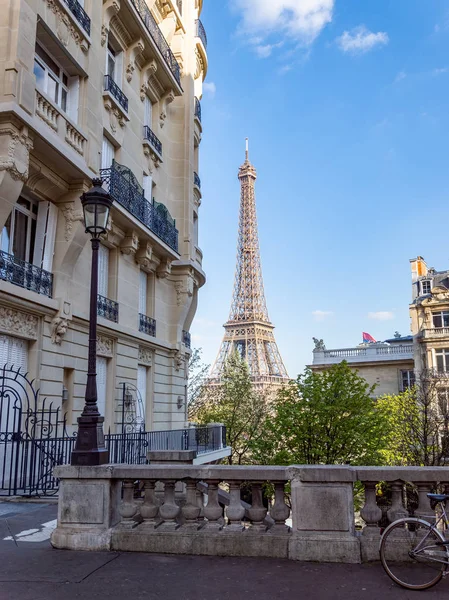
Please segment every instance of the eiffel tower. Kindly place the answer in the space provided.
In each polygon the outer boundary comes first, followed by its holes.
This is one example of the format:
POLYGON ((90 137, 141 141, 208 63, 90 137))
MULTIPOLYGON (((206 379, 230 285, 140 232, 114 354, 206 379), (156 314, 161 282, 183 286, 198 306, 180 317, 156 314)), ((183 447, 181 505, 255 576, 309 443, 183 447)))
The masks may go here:
POLYGON ((246 148, 245 161, 239 169, 238 177, 241 185, 237 262, 232 304, 228 321, 224 325, 225 332, 218 356, 212 368, 210 376, 211 383, 220 379, 225 361, 235 349, 246 359, 253 383, 257 386, 268 386, 286 383, 289 379, 274 337, 274 327, 269 318, 265 299, 260 257, 256 211, 255 190, 256 170, 249 160, 248 153, 248 138, 246 138, 246 148))

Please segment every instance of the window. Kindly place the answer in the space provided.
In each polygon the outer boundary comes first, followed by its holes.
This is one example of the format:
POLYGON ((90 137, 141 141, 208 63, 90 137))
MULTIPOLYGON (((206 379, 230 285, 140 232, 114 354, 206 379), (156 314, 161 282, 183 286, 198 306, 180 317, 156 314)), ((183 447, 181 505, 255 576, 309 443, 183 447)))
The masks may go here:
POLYGON ((101 243, 99 247, 98 262, 98 294, 104 297, 108 298, 108 290, 109 268, 109 249, 101 243))
POLYGON ((148 126, 151 130, 152 126, 152 103, 148 96, 145 96, 144 105, 144 126, 148 126))
POLYGON ((415 383, 415 375, 413 370, 402 370, 401 373, 401 391, 404 391, 413 387, 415 383))
POLYGON ((26 373, 28 369, 28 342, 25 340, 5 335, 0 335, 0 369, 5 365, 11 366, 12 364, 16 368, 21 367, 22 372, 26 373))
MULTIPOLYGON (((21 384, 11 380, 8 384, 15 393, 9 393, 5 390, 2 405, 2 410, 0 410, 0 431, 7 432, 16 431, 20 425, 19 421, 20 417, 20 408, 21 402, 24 411, 26 410, 25 401, 25 392, 21 384), (16 401, 19 397, 21 401, 16 401)), ((15 370, 20 367, 22 373, 28 372, 28 342, 25 340, 5 335, 0 335, 0 368, 4 368, 4 365, 13 366, 15 370)))
POLYGON ((449 311, 442 311, 438 312, 432 313, 433 321, 434 328, 447 327, 449 327, 449 311))
POLYGON ((147 315, 147 298, 148 278, 146 273, 142 270, 140 270, 139 277, 139 314, 147 315))
POLYGON ((153 183, 151 175, 144 175, 143 178, 143 185, 144 195, 147 200, 151 202, 152 200, 152 191, 153 183))
POLYGON ((137 402, 137 413, 141 412, 143 414, 137 414, 136 416, 141 424, 143 431, 145 428, 145 416, 146 412, 147 392, 147 388, 148 368, 142 365, 138 365, 137 372, 137 388, 140 395, 141 403, 137 402), (139 411, 139 403, 141 409, 139 411))
POLYGON ((449 371, 449 348, 445 348, 443 349, 439 349, 435 351, 436 362, 437 372, 444 372, 449 371))
POLYGON ((441 416, 448 417, 449 415, 449 405, 448 401, 449 397, 449 389, 445 388, 447 389, 444 389, 438 390, 438 406, 441 416))
POLYGON ((123 52, 119 48, 118 44, 113 42, 114 40, 109 39, 107 47, 106 58, 106 75, 109 75, 113 81, 119 85, 121 84, 122 68, 122 62, 123 52))
POLYGON ((432 282, 429 280, 425 280, 421 282, 421 292, 423 295, 432 293, 431 292, 431 288, 432 282))
POLYGON ((96 376, 97 384, 97 405, 100 413, 104 418, 106 409, 107 385, 107 381, 108 359, 104 357, 97 357, 97 378, 96 376))
POLYGON ((34 73, 36 80, 37 87, 40 89, 66 113, 68 106, 69 84, 69 77, 57 63, 50 56, 39 43, 36 43, 35 50, 34 69, 34 73))
POLYGON ((101 169, 106 169, 111 167, 115 154, 115 148, 111 142, 105 137, 103 137, 102 145, 101 162, 101 169))

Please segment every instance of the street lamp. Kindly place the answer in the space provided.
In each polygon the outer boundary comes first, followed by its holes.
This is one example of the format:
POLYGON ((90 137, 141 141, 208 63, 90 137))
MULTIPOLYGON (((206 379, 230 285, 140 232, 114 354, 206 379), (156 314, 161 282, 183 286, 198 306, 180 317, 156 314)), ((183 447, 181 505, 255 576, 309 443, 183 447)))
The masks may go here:
POLYGON ((109 463, 109 453, 105 446, 103 428, 104 417, 99 414, 97 403, 96 360, 97 328, 98 263, 99 237, 106 232, 110 209, 113 201, 109 194, 102 188, 102 179, 94 179, 92 188, 81 196, 86 234, 91 233, 92 254, 90 302, 89 342, 88 353, 88 370, 84 410, 78 420, 78 433, 75 446, 71 456, 71 464, 78 466, 93 466, 109 463))

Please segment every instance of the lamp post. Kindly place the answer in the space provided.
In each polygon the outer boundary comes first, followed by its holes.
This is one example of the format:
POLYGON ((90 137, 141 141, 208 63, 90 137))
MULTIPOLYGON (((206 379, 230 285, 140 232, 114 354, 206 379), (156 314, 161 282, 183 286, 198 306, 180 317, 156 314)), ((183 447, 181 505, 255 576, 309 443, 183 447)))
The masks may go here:
POLYGON ((71 464, 79 466, 93 466, 109 463, 109 453, 105 446, 103 427, 104 417, 99 414, 97 403, 96 360, 97 328, 98 263, 99 236, 106 232, 110 209, 113 201, 110 196, 102 187, 102 179, 93 179, 93 188, 81 196, 86 233, 91 233, 92 254, 90 302, 89 342, 88 355, 88 370, 84 410, 78 420, 78 434, 75 446, 71 456, 71 464))

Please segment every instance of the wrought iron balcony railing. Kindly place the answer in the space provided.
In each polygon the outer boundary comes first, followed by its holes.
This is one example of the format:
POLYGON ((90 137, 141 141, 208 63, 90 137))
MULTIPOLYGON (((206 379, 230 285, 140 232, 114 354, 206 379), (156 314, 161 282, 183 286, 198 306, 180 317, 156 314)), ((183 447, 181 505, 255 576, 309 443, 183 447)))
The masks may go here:
POLYGON ((139 331, 151 336, 156 337, 156 321, 152 318, 145 315, 139 312, 139 331))
POLYGON ((64 0, 65 4, 69 7, 70 10, 82 27, 87 34, 90 35, 91 25, 91 21, 84 9, 81 5, 77 0, 64 0))
POLYGON ((196 97, 195 96, 194 103, 195 101, 194 108, 194 114, 197 119, 201 122, 201 104, 200 100, 196 97))
POLYGON ((194 173, 194 185, 201 189, 201 181, 199 176, 195 171, 194 173))
POLYGON ((34 292, 44 295, 51 298, 53 285, 53 274, 32 264, 17 258, 3 251, 0 251, 0 279, 34 292))
POLYGON ((207 37, 204 26, 203 25, 200 19, 196 19, 196 36, 200 38, 203 44, 205 49, 207 48, 207 37))
POLYGON ((131 0, 155 44, 161 53, 164 60, 168 66, 179 85, 181 84, 180 67, 164 36, 146 3, 145 0, 131 0))
POLYGON ((144 139, 146 139, 157 153, 162 157, 162 143, 154 133, 149 126, 144 126, 144 139))
POLYGON ((182 341, 187 348, 191 348, 191 334, 188 332, 184 330, 182 332, 182 341))
POLYGON ((118 303, 110 299, 98 294, 97 301, 97 314, 102 317, 114 322, 118 323, 118 317, 119 307, 118 303))
POLYGON ((126 113, 128 110, 128 99, 110 75, 104 75, 104 90, 110 92, 111 94, 120 105, 126 113))
POLYGON ((106 188, 115 201, 119 203, 163 241, 174 250, 178 253, 178 234, 175 221, 171 216, 167 208, 161 203, 151 202, 145 198, 143 189, 139 184, 131 170, 113 160, 111 167, 107 169, 101 169, 100 174, 106 188))

